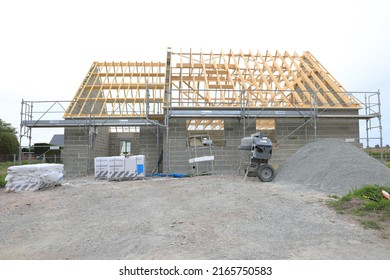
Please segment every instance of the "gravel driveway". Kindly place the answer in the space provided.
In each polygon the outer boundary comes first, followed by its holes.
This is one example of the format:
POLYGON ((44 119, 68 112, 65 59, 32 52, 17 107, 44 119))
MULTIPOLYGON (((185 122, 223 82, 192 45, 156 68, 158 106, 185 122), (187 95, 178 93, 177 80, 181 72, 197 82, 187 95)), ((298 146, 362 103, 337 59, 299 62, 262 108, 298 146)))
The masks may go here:
POLYGON ((390 259, 390 241, 380 236, 378 231, 364 229, 348 216, 338 214, 327 206, 328 194, 301 187, 278 183, 262 183, 256 178, 248 178, 244 183, 243 176, 219 176, 215 175, 182 179, 166 178, 154 178, 141 181, 119 182, 95 181, 92 177, 66 181, 62 186, 39 192, 9 193, 0 192, 0 259, 390 259))

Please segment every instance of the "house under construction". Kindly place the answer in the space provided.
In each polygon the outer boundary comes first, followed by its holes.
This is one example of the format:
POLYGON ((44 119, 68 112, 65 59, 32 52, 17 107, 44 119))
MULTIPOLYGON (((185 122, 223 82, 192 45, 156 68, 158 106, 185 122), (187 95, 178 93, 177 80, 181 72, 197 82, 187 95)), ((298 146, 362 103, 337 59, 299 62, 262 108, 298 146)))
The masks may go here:
POLYGON ((372 118, 380 119, 380 106, 375 110, 361 102, 350 93, 333 77, 310 52, 301 54, 284 52, 232 52, 173 51, 168 47, 166 59, 156 62, 94 62, 71 101, 63 107, 63 120, 34 120, 32 110, 33 102, 23 100, 21 134, 25 135, 35 127, 65 127, 65 139, 62 160, 68 175, 81 175, 92 172, 94 157, 128 154, 144 154, 146 158, 146 172, 192 172, 195 167, 188 159, 201 155, 203 146, 207 146, 206 155, 212 154, 212 167, 214 172, 236 172, 240 163, 240 153, 237 148, 242 138, 262 130, 274 143, 272 163, 281 163, 303 145, 319 138, 340 138, 359 143, 359 119, 369 124, 372 118), (207 145, 198 140, 207 139, 207 145), (27 128, 27 132, 22 133, 22 128, 27 128))

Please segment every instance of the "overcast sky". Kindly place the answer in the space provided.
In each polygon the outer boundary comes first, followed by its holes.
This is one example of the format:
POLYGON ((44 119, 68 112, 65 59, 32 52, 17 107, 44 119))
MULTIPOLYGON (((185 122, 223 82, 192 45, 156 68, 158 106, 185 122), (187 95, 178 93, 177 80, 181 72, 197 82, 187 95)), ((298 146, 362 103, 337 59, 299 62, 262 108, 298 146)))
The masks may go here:
MULTIPOLYGON (((390 144, 390 1, 382 0, 361 1, 357 0, 317 1, 296 0, 292 1, 246 0, 233 1, 205 0, 188 1, 160 0, 106 0, 51 1, 47 0, 1 0, 0 5, 0 26, 1 30, 0 59, 0 118, 20 128, 20 100, 71 100, 93 61, 164 61, 167 47, 177 50, 181 48, 207 51, 212 49, 216 52, 220 50, 285 51, 301 53, 306 50, 311 52, 348 91, 380 91, 382 102, 384 144, 390 144)), ((33 142, 50 142, 53 130, 33 129, 33 142)))

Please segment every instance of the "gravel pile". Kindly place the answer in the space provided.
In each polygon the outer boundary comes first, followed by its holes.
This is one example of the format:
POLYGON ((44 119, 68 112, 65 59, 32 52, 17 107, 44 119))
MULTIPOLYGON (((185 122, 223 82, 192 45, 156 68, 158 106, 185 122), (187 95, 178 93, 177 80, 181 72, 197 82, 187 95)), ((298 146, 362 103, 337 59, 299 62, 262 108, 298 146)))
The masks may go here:
POLYGON ((344 195, 353 189, 361 187, 368 184, 390 185, 390 169, 383 164, 355 146, 338 139, 324 139, 305 145, 300 149, 283 164, 282 164, 274 181, 282 183, 297 184, 330 194, 344 195))

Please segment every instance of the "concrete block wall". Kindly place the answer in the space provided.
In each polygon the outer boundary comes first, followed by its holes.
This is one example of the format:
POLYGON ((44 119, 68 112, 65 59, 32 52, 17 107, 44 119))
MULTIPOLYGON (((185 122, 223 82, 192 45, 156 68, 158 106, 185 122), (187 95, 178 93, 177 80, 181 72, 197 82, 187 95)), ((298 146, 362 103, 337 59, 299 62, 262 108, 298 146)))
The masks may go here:
POLYGON ((145 155, 145 161, 146 173, 152 173, 156 169, 158 162, 159 156, 163 147, 163 134, 162 130, 166 129, 155 126, 140 126, 140 132, 110 133, 109 140, 109 156, 115 156, 119 155, 120 149, 119 145, 121 140, 129 140, 131 143, 131 155, 145 155), (159 140, 157 144, 157 136, 159 132, 159 140))
POLYGON ((146 173, 152 173, 156 169, 158 161, 163 145, 162 134, 161 130, 164 129, 159 127, 153 126, 140 126, 140 132, 124 132, 110 133, 108 142, 109 150, 108 156, 118 156, 120 151, 119 145, 121 140, 129 140, 131 143, 131 155, 145 155, 145 161, 146 173), (157 136, 159 132, 159 143, 157 143, 157 136))
POLYGON ((315 139, 310 136, 314 133, 311 133, 312 127, 308 124, 304 126, 297 130, 296 129, 300 126, 304 124, 304 120, 299 118, 300 119, 292 119, 282 118, 275 120, 275 140, 276 140, 273 144, 273 153, 271 163, 276 163, 280 164, 282 163, 299 149, 307 143, 311 142, 315 139), (294 134, 292 132, 295 130, 294 134))
POLYGON ((163 149, 163 135, 162 130, 166 130, 157 126, 141 126, 139 136, 139 154, 145 155, 145 167, 146 173, 151 173, 156 170, 158 164, 158 160, 162 149, 163 149))
POLYGON ((237 119, 225 118, 224 121, 224 137, 226 142, 226 146, 214 148, 215 164, 215 171, 220 174, 237 174, 239 166, 243 153, 242 151, 238 150, 238 146, 241 144, 241 140, 243 137, 247 137, 256 132, 256 121, 249 122, 251 121, 246 120, 244 130, 244 124, 241 119, 237 119))
POLYGON ((91 167, 92 171, 94 165, 93 161, 95 157, 103 157, 109 154, 109 145, 108 147, 109 139, 109 127, 98 127, 95 132, 97 133, 93 136, 93 139, 91 149, 91 155, 92 159, 91 167))
POLYGON ((61 159, 64 165, 65 176, 69 176, 71 177, 75 176, 86 175, 88 170, 87 164, 88 144, 88 129, 74 128, 64 128, 64 148, 61 154, 61 159))
MULTIPOLYGON (((141 127, 139 133, 109 133, 109 127, 99 127, 93 139, 88 158, 88 145, 89 141, 88 129, 76 128, 65 128, 65 145, 62 155, 62 160, 65 165, 65 172, 70 176, 86 175, 88 170, 92 175, 94 157, 103 156, 113 156, 119 154, 119 140, 131 140, 132 154, 144 154, 146 158, 146 172, 151 173, 156 169, 160 153, 163 148, 163 169, 158 172, 193 173, 192 165, 189 164, 188 159, 195 156, 189 152, 186 142, 188 135, 208 133, 215 144, 211 152, 214 156, 214 171, 219 174, 237 172, 242 157, 245 153, 238 150, 242 138, 256 132, 256 121, 247 121, 244 129, 242 120, 230 118, 224 119, 224 131, 187 131, 186 118, 171 118, 169 122, 169 138, 167 142, 167 132, 165 128, 155 126, 141 127)), ((304 145, 315 140, 315 135, 313 125, 307 124, 298 129, 305 121, 300 118, 280 118, 275 120, 275 141, 271 163, 282 163, 304 145), (292 131, 296 132, 289 135, 292 131)), ((359 120, 344 118, 319 118, 317 122, 317 138, 328 138, 359 139, 359 120)), ((209 151, 205 150, 203 155, 208 155, 209 151)), ((200 150, 197 156, 203 156, 200 150)), ((330 111, 326 114, 336 114, 330 111)), ((345 113, 357 114, 349 111, 345 113)))
POLYGON ((274 145, 272 163, 282 163, 299 149, 306 144, 315 141, 315 133, 317 138, 318 139, 330 138, 349 139, 355 139, 355 141, 358 145, 359 133, 359 121, 355 119, 339 118, 321 118, 317 119, 317 129, 316 134, 314 127, 309 123, 297 130, 296 129, 304 123, 304 120, 300 119, 292 119, 283 118, 279 119, 276 119, 276 145, 274 145), (290 135, 288 135, 295 130, 296 131, 290 135))
MULTIPOLYGON (((243 123, 238 119, 234 119, 228 118, 224 119, 224 131, 187 131, 186 126, 186 119, 169 119, 169 148, 166 139, 166 133, 164 129, 164 172, 192 173, 193 168, 187 160, 191 157, 195 157, 193 152, 190 153, 187 148, 186 140, 189 135, 204 134, 209 134, 215 145, 211 151, 214 156, 214 171, 219 174, 226 173, 238 172, 238 168, 241 160, 242 152, 238 150, 241 140, 244 135, 243 123), (168 150, 170 151, 168 155, 168 150)), ((245 130, 247 137, 256 132, 256 122, 246 123, 247 127, 245 130)), ((211 153, 208 148, 197 149, 197 157, 211 153)), ((210 163, 203 163, 198 165, 210 168, 210 163)))
POLYGON ((123 140, 127 140, 131 142, 131 155, 139 155, 140 153, 140 133, 138 132, 120 132, 116 133, 110 133, 109 136, 109 151, 108 156, 118 156, 120 152, 120 141, 123 140))
POLYGON ((169 173, 173 172, 182 173, 188 173, 190 169, 188 163, 188 153, 186 147, 186 139, 188 136, 186 126, 186 119, 182 118, 169 119, 168 133, 169 139, 167 142, 167 131, 165 128, 162 132, 164 141, 163 146, 163 169, 164 173, 169 173))
POLYGON ((109 134, 108 127, 98 127, 94 131, 93 137, 89 138, 89 128, 65 128, 64 133, 64 148, 62 152, 61 157, 64 167, 65 175, 70 177, 77 176, 84 176, 93 173, 94 157, 106 156, 108 153, 108 142, 109 134), (91 144, 88 150, 88 145, 91 140, 91 144))

